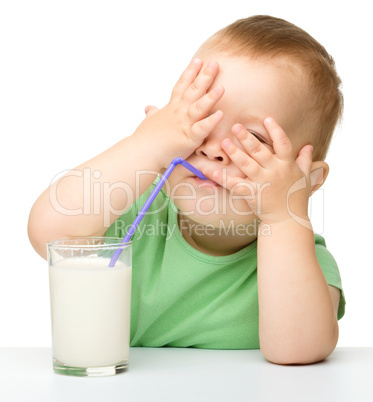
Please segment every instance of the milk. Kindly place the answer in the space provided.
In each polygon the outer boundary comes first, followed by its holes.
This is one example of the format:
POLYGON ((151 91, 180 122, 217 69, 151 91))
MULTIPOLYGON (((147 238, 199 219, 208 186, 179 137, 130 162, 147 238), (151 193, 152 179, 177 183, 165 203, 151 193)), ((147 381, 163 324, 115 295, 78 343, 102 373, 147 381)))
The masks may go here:
POLYGON ((118 260, 114 268, 108 268, 109 258, 74 257, 58 261, 49 268, 52 324, 53 358, 67 365, 77 367, 88 367, 109 366, 128 360, 129 356, 131 279, 132 269, 118 260))

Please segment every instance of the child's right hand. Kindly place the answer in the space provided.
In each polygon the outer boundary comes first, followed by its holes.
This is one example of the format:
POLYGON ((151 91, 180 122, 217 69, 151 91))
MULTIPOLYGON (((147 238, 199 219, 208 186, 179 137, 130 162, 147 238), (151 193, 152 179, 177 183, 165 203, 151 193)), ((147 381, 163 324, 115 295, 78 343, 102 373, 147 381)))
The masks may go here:
POLYGON ((206 67, 202 68, 202 61, 194 58, 183 73, 173 89, 169 103, 160 110, 155 107, 148 107, 146 117, 133 135, 153 150, 153 154, 161 167, 167 167, 174 158, 179 157, 186 158, 198 148, 209 134, 222 120, 223 114, 220 110, 211 113, 212 109, 221 98, 224 93, 224 88, 216 85, 212 90, 211 88, 219 69, 218 65, 215 61, 208 63, 206 67))

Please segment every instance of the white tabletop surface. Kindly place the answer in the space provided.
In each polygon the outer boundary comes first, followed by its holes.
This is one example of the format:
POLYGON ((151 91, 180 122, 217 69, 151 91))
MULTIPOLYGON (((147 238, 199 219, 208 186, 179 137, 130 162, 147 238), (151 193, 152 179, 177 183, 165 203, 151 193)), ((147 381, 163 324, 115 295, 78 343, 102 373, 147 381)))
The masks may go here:
POLYGON ((373 348, 337 348, 331 356, 323 362, 304 366, 280 366, 269 363, 264 359, 259 350, 219 350, 160 348, 131 348, 130 357, 130 369, 125 373, 111 377, 93 378, 71 377, 55 374, 52 368, 52 353, 50 348, 0 348, 0 402, 61 401, 78 402, 113 401, 171 401, 175 402, 184 401, 225 401, 229 402, 250 401, 286 401, 307 402, 324 401, 373 402, 373 348))

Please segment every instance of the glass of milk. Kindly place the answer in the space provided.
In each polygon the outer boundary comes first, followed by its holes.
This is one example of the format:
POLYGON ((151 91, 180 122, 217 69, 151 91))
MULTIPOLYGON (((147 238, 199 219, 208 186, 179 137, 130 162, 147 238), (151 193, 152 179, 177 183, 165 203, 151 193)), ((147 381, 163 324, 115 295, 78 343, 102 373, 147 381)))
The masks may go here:
POLYGON ((50 288, 53 361, 54 372, 61 374, 92 377, 114 375, 126 371, 129 363, 130 321, 132 259, 132 242, 122 244, 120 238, 88 237, 53 240, 47 244, 50 288), (114 267, 108 267, 112 255, 119 247, 122 251, 114 267))

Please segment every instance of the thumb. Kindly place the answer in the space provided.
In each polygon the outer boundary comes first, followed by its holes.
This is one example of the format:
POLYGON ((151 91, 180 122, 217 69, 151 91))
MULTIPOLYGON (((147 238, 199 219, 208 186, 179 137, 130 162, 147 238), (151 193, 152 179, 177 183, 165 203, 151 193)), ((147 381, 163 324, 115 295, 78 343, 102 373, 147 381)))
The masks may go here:
POLYGON ((312 153, 313 149, 312 145, 305 145, 299 152, 296 162, 302 171, 307 175, 309 174, 312 164, 312 153))
POLYGON ((159 110, 156 106, 151 105, 147 105, 149 106, 146 106, 145 111, 146 117, 149 117, 154 114, 159 110))

